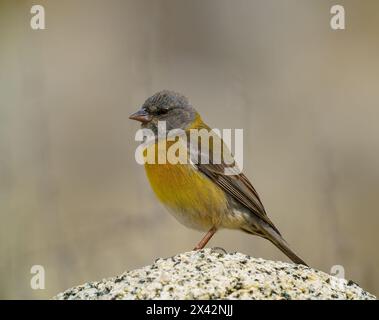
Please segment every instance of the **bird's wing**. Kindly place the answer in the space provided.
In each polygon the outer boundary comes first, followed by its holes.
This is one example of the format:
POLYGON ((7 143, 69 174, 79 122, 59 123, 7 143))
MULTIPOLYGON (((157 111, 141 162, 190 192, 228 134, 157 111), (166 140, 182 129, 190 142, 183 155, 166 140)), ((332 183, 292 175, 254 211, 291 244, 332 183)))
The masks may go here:
POLYGON ((215 183, 234 199, 247 208, 248 208, 251 213, 257 216, 264 221, 280 234, 278 230, 267 216, 266 212, 257 192, 248 179, 238 168, 230 151, 220 137, 213 136, 209 142, 209 153, 201 149, 201 143, 198 141, 198 147, 190 149, 190 157, 194 165, 201 172, 215 183), (214 153, 217 153, 218 149, 214 151, 215 142, 218 138, 221 142, 222 150, 221 148, 222 156, 217 158, 222 160, 216 163, 214 153), (227 169, 228 173, 227 175, 225 169, 227 169), (200 160, 202 156, 203 161, 200 160))

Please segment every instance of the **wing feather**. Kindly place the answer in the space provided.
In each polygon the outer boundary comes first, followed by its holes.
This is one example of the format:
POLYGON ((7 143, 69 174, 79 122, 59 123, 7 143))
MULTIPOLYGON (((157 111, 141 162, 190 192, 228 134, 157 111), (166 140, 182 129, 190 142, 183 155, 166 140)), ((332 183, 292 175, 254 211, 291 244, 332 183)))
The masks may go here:
MULTIPOLYGON (((265 209, 256 190, 245 175, 241 172, 239 170, 230 151, 222 141, 222 151, 221 162, 221 164, 213 163, 213 141, 218 138, 213 136, 212 141, 209 145, 209 152, 201 151, 200 141, 197 148, 188 148, 190 152, 190 156, 198 170, 210 179, 215 183, 236 201, 238 202, 248 209, 251 214, 253 214, 264 221, 280 234, 278 230, 267 216, 265 209), (227 164, 223 159, 228 159, 227 164), (202 156, 203 161, 199 161, 202 156), (225 169, 229 171, 227 175, 225 169), (207 161, 203 162, 205 158, 207 161)), ((218 139, 222 139, 219 136, 218 139)))

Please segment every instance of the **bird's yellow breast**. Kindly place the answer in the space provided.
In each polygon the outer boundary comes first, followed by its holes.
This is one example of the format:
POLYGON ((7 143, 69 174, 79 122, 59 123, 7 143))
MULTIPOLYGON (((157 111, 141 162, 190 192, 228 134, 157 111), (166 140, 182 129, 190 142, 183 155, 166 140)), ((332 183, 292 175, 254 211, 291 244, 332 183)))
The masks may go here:
MULTIPOLYGON (((195 168, 192 164, 151 164, 145 163, 145 170, 149 181, 153 190, 158 198, 171 212, 180 222, 190 227, 203 230, 220 224, 223 216, 227 209, 227 200, 223 191, 209 179, 195 168)), ((147 148, 154 148, 157 152, 157 146, 153 144, 147 148)), ((167 149, 171 146, 167 143, 167 149)))

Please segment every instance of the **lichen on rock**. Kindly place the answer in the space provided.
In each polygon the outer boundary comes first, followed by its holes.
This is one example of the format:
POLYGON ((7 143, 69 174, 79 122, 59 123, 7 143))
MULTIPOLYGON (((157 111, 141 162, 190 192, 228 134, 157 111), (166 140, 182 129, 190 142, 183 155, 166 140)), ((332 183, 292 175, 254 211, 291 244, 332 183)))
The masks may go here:
POLYGON ((353 282, 338 278, 317 270, 300 265, 282 262, 277 262, 254 258, 240 253, 230 253, 226 254, 210 249, 187 252, 168 258, 156 260, 153 264, 142 268, 126 272, 122 275, 97 282, 90 282, 70 289, 57 295, 54 299, 377 299, 372 295, 365 291, 353 282))

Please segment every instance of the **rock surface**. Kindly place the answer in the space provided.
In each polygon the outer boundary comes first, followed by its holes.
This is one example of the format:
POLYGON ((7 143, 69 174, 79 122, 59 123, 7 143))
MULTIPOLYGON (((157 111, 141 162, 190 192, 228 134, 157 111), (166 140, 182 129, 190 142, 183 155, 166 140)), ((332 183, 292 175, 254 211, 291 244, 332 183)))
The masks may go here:
POLYGON ((135 270, 127 272, 117 277, 107 279, 97 282, 91 282, 70 289, 57 295, 54 299, 377 299, 372 295, 366 292, 353 282, 331 276, 323 272, 310 268, 289 263, 269 261, 250 257, 240 253, 232 253, 226 254, 210 249, 205 249, 197 252, 193 251, 177 255, 170 258, 156 260, 154 264, 135 270))

